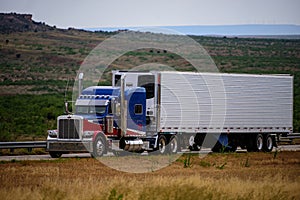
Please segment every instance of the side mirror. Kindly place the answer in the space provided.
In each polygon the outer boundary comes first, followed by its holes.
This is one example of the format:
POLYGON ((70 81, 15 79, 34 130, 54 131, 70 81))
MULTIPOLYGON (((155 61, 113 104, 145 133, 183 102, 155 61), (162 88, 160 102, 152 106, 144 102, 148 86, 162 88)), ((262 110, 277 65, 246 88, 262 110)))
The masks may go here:
POLYGON ((65 105, 65 113, 67 114, 71 113, 69 111, 68 105, 68 102, 66 100, 65 105))

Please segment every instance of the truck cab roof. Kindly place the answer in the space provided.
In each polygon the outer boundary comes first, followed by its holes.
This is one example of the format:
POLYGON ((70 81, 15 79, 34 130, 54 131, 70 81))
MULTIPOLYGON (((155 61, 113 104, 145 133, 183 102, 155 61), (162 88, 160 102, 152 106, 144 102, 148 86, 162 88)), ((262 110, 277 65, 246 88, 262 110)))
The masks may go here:
POLYGON ((87 88, 82 91, 81 95, 103 95, 118 96, 119 92, 120 92, 120 88, 119 87, 107 86, 92 86, 87 88))
MULTIPOLYGON (((92 86, 83 90, 80 96, 78 97, 75 105, 102 105, 108 105, 109 101, 113 98, 118 98, 120 95, 120 87, 108 86, 92 86)), ((140 92, 144 93, 145 89, 141 87, 134 87, 130 88, 126 88, 125 93, 126 96, 130 96, 134 93, 140 92)))

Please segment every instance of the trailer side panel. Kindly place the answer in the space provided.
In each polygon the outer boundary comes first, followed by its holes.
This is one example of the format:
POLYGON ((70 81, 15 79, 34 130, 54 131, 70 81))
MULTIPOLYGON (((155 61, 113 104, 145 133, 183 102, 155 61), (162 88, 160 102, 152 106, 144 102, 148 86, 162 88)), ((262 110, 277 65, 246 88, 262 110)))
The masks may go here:
POLYGON ((161 132, 237 132, 241 133, 248 132, 290 132, 292 129, 293 95, 293 77, 288 75, 282 76, 264 75, 228 74, 167 72, 161 72, 161 87, 160 124, 159 128, 161 132))

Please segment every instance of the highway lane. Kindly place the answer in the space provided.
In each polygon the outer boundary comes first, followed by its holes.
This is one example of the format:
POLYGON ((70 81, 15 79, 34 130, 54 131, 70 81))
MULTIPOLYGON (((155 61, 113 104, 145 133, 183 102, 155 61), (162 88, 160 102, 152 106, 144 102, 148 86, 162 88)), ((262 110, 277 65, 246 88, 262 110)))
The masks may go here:
MULTIPOLYGON (((49 154, 44 154, 46 155, 24 155, 4 156, 0 156, 0 161, 23 160, 54 160, 58 158, 51 158, 49 154)), ((300 145, 282 145, 277 148, 278 151, 300 151, 300 145)), ((92 156, 88 153, 80 153, 78 154, 64 154, 63 153, 62 158, 89 158, 92 156)), ((209 153, 212 151, 210 150, 211 149, 205 148, 201 150, 201 153, 209 153)), ((239 148, 238 147, 237 152, 240 153, 246 152, 246 150, 243 150, 239 148)), ((111 152, 104 156, 113 156, 113 154, 111 152)), ((178 153, 180 154, 185 153, 190 151, 184 151, 178 153)), ((147 153, 143 153, 143 155, 147 156, 147 153)), ((276 151, 276 148, 274 148, 273 151, 276 151)), ((191 152, 194 153, 200 153, 198 152, 191 152)))

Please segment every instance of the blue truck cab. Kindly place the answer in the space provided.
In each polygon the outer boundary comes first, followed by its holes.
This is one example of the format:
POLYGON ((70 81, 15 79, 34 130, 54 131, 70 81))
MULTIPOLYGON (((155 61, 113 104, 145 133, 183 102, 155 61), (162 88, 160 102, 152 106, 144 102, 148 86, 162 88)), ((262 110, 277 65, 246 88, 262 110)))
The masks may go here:
MULTIPOLYGON (((106 116, 113 117, 114 122, 113 124, 114 128, 119 128, 120 115, 120 111, 119 107, 120 103, 120 87, 104 86, 93 86, 87 88, 82 91, 80 96, 77 99, 75 105, 75 114, 81 116, 85 119, 91 121, 95 123, 101 124, 105 123, 106 116)), ((139 87, 134 87, 130 88, 125 88, 125 98, 127 106, 127 128, 132 130, 145 131, 146 119, 146 93, 145 88, 139 87)))

